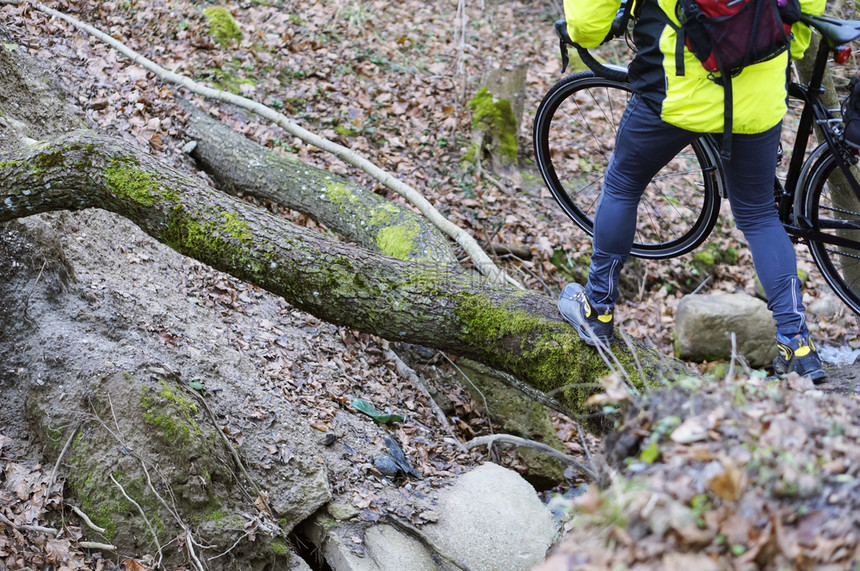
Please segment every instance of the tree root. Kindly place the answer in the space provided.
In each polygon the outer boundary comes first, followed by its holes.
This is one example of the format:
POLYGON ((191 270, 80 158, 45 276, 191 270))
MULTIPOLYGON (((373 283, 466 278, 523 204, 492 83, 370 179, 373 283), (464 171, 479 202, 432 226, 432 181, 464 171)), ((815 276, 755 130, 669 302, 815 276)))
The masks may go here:
POLYGON ((595 481, 599 478, 597 472, 592 468, 584 464, 572 457, 542 443, 507 434, 495 434, 485 436, 477 437, 469 441, 464 445, 469 449, 485 445, 490 445, 496 442, 501 442, 535 449, 561 461, 567 465, 573 467, 579 471, 591 481, 595 481))

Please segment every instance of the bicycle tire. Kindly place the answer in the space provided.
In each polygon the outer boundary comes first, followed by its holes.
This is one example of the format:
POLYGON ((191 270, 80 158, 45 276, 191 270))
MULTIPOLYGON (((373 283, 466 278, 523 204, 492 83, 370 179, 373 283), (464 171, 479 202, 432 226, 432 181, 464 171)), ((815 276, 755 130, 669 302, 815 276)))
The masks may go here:
MULTIPOLYGON (((814 239, 807 240, 807 245, 820 272, 838 297, 860 317, 860 200, 850 192, 845 192, 845 187, 839 185, 845 183, 844 175, 835 156, 828 148, 816 162, 802 188, 803 215, 814 230, 849 240, 849 242, 838 246, 814 239)), ((855 179, 860 181, 860 172, 855 164, 850 170, 855 179)))
MULTIPOLYGON (((593 216, 602 185, 603 175, 614 147, 617 126, 631 93, 628 82, 597 76, 590 70, 563 78, 547 92, 537 110, 533 131, 536 161, 545 183, 562 210, 583 230, 593 236, 593 216)), ((716 146, 709 138, 702 137, 685 149, 659 173, 645 191, 638 210, 636 234, 631 254, 642 258, 659 259, 674 257, 692 251, 709 235, 718 217, 722 183, 716 146)))

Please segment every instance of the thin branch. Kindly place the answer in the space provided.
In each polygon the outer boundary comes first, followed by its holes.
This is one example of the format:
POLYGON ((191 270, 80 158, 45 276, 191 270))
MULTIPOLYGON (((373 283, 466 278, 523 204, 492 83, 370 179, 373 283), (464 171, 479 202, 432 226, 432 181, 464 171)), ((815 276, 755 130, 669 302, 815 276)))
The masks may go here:
POLYGON ((388 349, 384 354, 385 358, 392 362, 395 366, 399 375, 405 378, 417 388, 426 398, 437 419, 452 437, 457 447, 464 451, 468 450, 457 437, 445 414, 433 398, 422 379, 418 376, 416 372, 411 368, 392 350, 388 349))
POLYGON ((106 529, 96 525, 89 517, 88 515, 72 504, 70 507, 74 513, 78 515, 84 522, 88 527, 94 531, 103 535, 106 533, 106 529))
POLYGON ((30 531, 39 533, 43 533, 51 535, 57 535, 60 530, 36 525, 20 525, 13 522, 0 512, 0 522, 8 525, 20 531, 30 531))
POLYGON ((30 319, 28 314, 29 304, 31 298, 35 289, 35 288, 39 281, 47 264, 47 260, 44 260, 42 265, 31 287, 24 304, 24 315, 29 321, 30 319))
POLYGON ((211 561, 215 559, 219 558, 229 553, 244 539, 250 536, 252 532, 246 532, 237 539, 232 546, 222 553, 207 558, 207 561, 211 561))
POLYGON ((731 332, 731 345, 732 349, 730 363, 726 376, 725 381, 728 382, 734 377, 735 362, 737 355, 737 349, 736 336, 734 332, 731 332))
POLYGON ((159 567, 162 556, 162 549, 156 532, 155 531, 141 506, 133 499, 128 495, 123 487, 113 476, 113 474, 109 474, 109 478, 117 487, 125 498, 136 507, 138 511, 141 515, 156 545, 159 556, 158 565, 159 567))
POLYGON ((90 549, 94 549, 108 551, 116 551, 117 547, 113 545, 109 544, 94 542, 84 541, 80 541, 76 544, 83 548, 90 549))
POLYGON ((180 385, 198 400, 206 411, 212 424, 214 430, 219 435, 225 446, 231 453, 235 462, 245 478, 251 486, 258 498, 262 501, 264 506, 270 515, 273 513, 268 503, 266 496, 256 482, 248 472, 238 452, 223 431, 218 428, 218 424, 213 412, 204 398, 200 393, 183 383, 180 385))
POLYGON ((520 391, 532 400, 538 403, 562 414, 573 420, 580 419, 582 415, 576 414, 546 393, 529 385, 510 374, 499 370, 494 370, 495 375, 507 385, 520 391))
POLYGON ((497 434, 478 437, 466 442, 466 446, 471 449, 478 446, 489 445, 496 442, 501 442, 535 449, 563 462, 564 463, 575 468, 592 481, 597 481, 597 475, 594 470, 574 458, 547 445, 539 442, 507 434, 497 434))
POLYGON ((490 258, 470 235, 447 219, 424 197, 416 190, 350 149, 326 139, 301 127, 282 114, 262 104, 244 97, 202 85, 185 76, 167 70, 131 49, 121 42, 90 25, 84 23, 71 16, 48 7, 36 1, 33 5, 41 12, 57 17, 100 40, 165 81, 176 84, 204 97, 226 102, 248 110, 276 124, 290 134, 311 145, 328 152, 367 173, 386 187, 404 197, 435 225, 466 251, 479 271, 494 281, 509 283, 520 288, 524 288, 494 264, 490 258))
POLYGON ((484 394, 458 366, 443 352, 441 354, 465 379, 475 390, 480 396, 483 402, 485 411, 487 415, 487 420, 490 433, 493 434, 493 429, 490 409, 488 403, 484 394))
POLYGON ((78 423, 67 440, 60 453, 50 474, 48 482, 48 489, 50 490, 53 486, 58 469, 61 462, 71 444, 79 429, 82 423, 78 423))

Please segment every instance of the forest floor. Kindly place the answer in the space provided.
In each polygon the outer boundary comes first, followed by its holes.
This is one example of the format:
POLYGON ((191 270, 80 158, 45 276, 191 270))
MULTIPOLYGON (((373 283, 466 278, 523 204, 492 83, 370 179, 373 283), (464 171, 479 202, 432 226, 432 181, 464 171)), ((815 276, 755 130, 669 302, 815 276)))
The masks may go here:
MULTIPOLYGON (((241 2, 225 4, 239 23, 243 39, 220 44, 212 39, 202 5, 185 0, 147 2, 77 0, 48 3, 106 32, 162 66, 203 83, 241 94, 280 110, 306 128, 353 149, 416 187, 446 216, 478 239, 525 247, 530 257, 500 256, 498 261, 529 288, 555 297, 565 282, 583 278, 590 240, 564 216, 535 173, 530 130, 537 102, 562 73, 551 25, 561 14, 560 1, 485 1, 428 3, 409 0, 395 3, 379 0, 241 2), (525 109, 519 141, 523 182, 499 181, 474 164, 463 161, 470 139, 472 113, 468 105, 486 68, 516 64, 528 65, 525 109)), ((704 384, 699 381, 633 398, 621 397, 618 406, 627 420, 608 443, 606 472, 615 484, 603 493, 593 486, 574 501, 562 495, 555 505, 576 504, 566 528, 581 546, 578 553, 562 553, 557 568, 674 567, 703 568, 805 568, 829 565, 841 569, 858 560, 856 487, 860 481, 860 452, 855 445, 860 414, 855 394, 858 366, 834 361, 828 384, 813 388, 794 378, 777 383, 737 366, 738 376, 704 384)), ((299 141, 245 111, 208 102, 159 81, 106 46, 63 23, 23 4, 0 7, 0 22, 25 52, 47 63, 61 77, 71 101, 94 130, 128 139, 173 165, 205 177, 181 149, 188 141, 183 128, 185 114, 172 98, 180 92, 256 142, 297 155, 302 161, 346 176, 383 194, 388 194, 366 174, 299 141)), ((737 248, 738 265, 719 265, 708 279, 691 272, 692 254, 665 261, 632 262, 617 315, 620 328, 671 355, 673 314, 682 295, 700 287, 703 292, 755 292, 751 258, 729 215, 722 216, 709 241, 716 249, 737 248)), ((798 247, 799 266, 807 273, 803 301, 830 307, 829 315, 809 324, 825 354, 850 357, 860 346, 856 317, 830 292, 805 249, 798 247)), ((188 264, 188 283, 197 295, 228 307, 253 293, 197 264, 188 264)), ((370 381, 387 376, 374 339, 340 330, 332 334, 359 349, 356 365, 370 381)), ((469 431, 480 424, 479 406, 461 392, 459 407, 469 431)), ((584 452, 569 421, 558 420, 572 454, 584 452)), ((235 332, 231 339, 241 351, 256 345, 246 332, 235 332)), ((27 481, 6 471, 7 491, 27 481)), ((298 223, 314 226, 306 217, 280 212, 298 223)), ((581 480, 566 483, 581 494, 581 480)), ((704 372, 710 364, 690 364, 704 372)))

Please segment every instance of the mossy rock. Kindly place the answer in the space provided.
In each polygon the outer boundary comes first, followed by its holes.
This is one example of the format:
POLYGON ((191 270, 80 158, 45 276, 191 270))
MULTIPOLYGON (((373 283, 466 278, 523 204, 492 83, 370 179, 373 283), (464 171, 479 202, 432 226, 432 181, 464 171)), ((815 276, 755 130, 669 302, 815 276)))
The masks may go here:
POLYGON ((235 40, 237 42, 241 41, 243 37, 242 32, 231 13, 225 7, 211 7, 204 10, 204 14, 208 19, 210 24, 209 33, 220 43, 228 43, 235 40))
MULTIPOLYGON (((49 452, 59 454, 59 448, 69 439, 84 411, 97 420, 82 425, 64 456, 66 486, 75 503, 98 525, 106 529, 104 538, 84 529, 94 540, 111 542, 122 553, 143 554, 156 552, 155 533, 161 546, 165 546, 184 533, 173 514, 164 507, 165 501, 202 543, 219 546, 221 552, 226 551, 244 531, 248 514, 256 511, 238 480, 232 455, 194 397, 184 389, 176 376, 158 366, 130 373, 114 369, 100 374, 90 380, 86 400, 76 412, 69 403, 62 403, 48 388, 32 393, 26 404, 30 423, 42 440, 50 441, 49 452), (147 515, 148 525, 140 515, 141 510, 147 515)), ((246 542, 216 563, 216 569, 236 568, 237 562, 289 556, 282 541, 269 549, 268 543, 279 539, 261 534, 254 543, 246 542)), ((181 564, 186 556, 179 549, 164 549, 165 565, 181 564)))
MULTIPOLYGON (((472 383, 464 383, 475 400, 480 403, 486 402, 489 409, 489 415, 493 423, 501 425, 501 432, 547 444, 562 452, 566 452, 564 445, 556 432, 552 422, 551 410, 526 397, 519 391, 506 385, 494 375, 492 370, 478 363, 461 358, 457 365, 472 383)), ((525 447, 518 447, 517 451, 522 457, 529 471, 522 476, 538 489, 548 489, 557 485, 564 480, 564 466, 562 462, 536 450, 525 447)))

